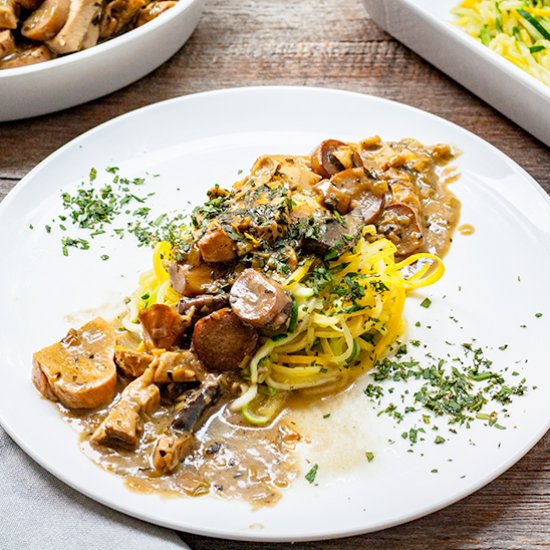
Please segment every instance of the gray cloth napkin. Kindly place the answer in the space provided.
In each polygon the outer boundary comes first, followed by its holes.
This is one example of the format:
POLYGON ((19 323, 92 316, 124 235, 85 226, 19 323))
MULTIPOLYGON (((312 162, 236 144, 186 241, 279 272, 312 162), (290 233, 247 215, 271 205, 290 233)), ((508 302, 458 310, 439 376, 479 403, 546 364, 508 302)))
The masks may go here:
POLYGON ((181 550, 189 548, 174 532, 145 523, 105 507, 82 495, 55 478, 32 460, 14 443, 4 430, 0 427, 0 550, 75 550, 104 550, 108 548, 118 548, 122 550, 181 550))

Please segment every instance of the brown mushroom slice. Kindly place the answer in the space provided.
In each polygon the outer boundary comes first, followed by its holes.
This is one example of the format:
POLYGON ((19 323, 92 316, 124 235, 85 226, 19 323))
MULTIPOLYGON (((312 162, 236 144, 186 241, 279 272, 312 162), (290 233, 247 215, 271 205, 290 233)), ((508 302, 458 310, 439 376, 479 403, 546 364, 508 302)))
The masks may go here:
POLYGON ((220 384, 218 376, 209 375, 209 378, 204 381, 198 388, 191 390, 182 396, 181 400, 176 406, 176 411, 171 426, 173 429, 185 432, 191 432, 195 431, 198 424, 205 411, 216 403, 220 395, 220 384))
POLYGON ((173 7, 178 3, 173 0, 165 0, 159 1, 152 2, 140 10, 136 23, 137 28, 138 27, 154 19, 164 12, 173 7))
POLYGON ((185 291, 186 287, 186 271, 185 266, 178 263, 174 261, 169 266, 168 271, 172 288, 178 293, 183 295, 185 291))
POLYGON ((232 286, 229 299, 232 310, 241 320, 259 328, 268 328, 275 329, 287 322, 292 308, 292 302, 290 297, 280 284, 270 279, 255 269, 248 268, 243 271, 232 286))
POLYGON ((118 34, 126 27, 139 11, 142 8, 146 5, 147 0, 113 0, 106 4, 102 11, 100 26, 100 37, 104 39, 118 34))
POLYGON ((256 348, 258 336, 255 328, 242 322, 230 308, 223 308, 201 319, 195 324, 192 339, 194 349, 207 370, 217 372, 238 370, 246 359, 253 353, 256 348))
POLYGON ((226 293, 223 293, 214 295, 210 294, 205 294, 193 297, 184 297, 178 302, 177 309, 180 314, 187 314, 193 307, 193 319, 197 319, 205 316, 217 310, 227 306, 229 302, 229 295, 226 293))
POLYGON ((382 208, 385 194, 387 190, 387 182, 380 180, 375 180, 368 176, 363 168, 351 168, 342 171, 333 176, 328 182, 322 182, 316 186, 315 190, 320 197, 323 205, 336 210, 341 214, 345 214, 357 207, 362 206, 364 223, 370 223, 379 213, 382 208), (368 205, 368 209, 364 206, 368 205))
POLYGON ((304 240, 302 247, 305 251, 324 257, 329 251, 334 252, 339 256, 354 245, 357 240, 364 225, 363 219, 358 209, 356 209, 342 217, 342 222, 332 219, 320 225, 319 233, 314 237, 310 237, 304 240))
POLYGON ((33 11, 39 8, 43 1, 44 0, 15 0, 17 4, 19 4, 22 8, 26 10, 33 11))
POLYGON ((21 34, 29 39, 44 42, 54 37, 62 28, 65 24, 69 14, 70 0, 44 0, 41 6, 32 13, 24 22, 21 30, 21 34))
MULTIPOLYGON (((327 179, 346 168, 335 154, 339 148, 350 148, 347 144, 338 140, 330 139, 322 142, 311 155, 311 167, 314 172, 327 179)), ((348 167, 351 166, 351 153, 350 156, 350 162, 348 167)))
POLYGON ((399 203, 395 203, 386 207, 376 224, 378 231, 395 244, 397 248, 397 255, 401 257, 408 256, 417 250, 423 243, 423 237, 421 224, 415 210, 408 205, 399 203))
POLYGON ((13 37, 12 30, 0 30, 0 59, 1 59, 14 53, 16 49, 13 37))
POLYGON ((155 304, 141 311, 138 316, 143 328, 144 341, 149 347, 167 349, 173 347, 183 335, 189 326, 189 320, 181 316, 174 308, 164 304, 155 304))
POLYGON ((115 345, 115 334, 113 328, 105 321, 98 317, 76 330, 72 328, 61 341, 34 353, 32 377, 35 387, 48 399, 61 402, 66 408, 92 409, 109 403, 114 396, 116 388, 116 367, 113 360, 115 345))
POLYGON ((4 69, 15 68, 34 64, 53 59, 54 56, 47 46, 41 45, 18 50, 10 56, 0 61, 0 69, 4 69))
POLYGON ((69 14, 66 23, 57 34, 51 40, 47 41, 47 45, 55 52, 59 54, 64 54, 74 52, 82 49, 83 42, 86 35, 92 22, 101 15, 101 3, 96 0, 70 0, 70 5, 69 14))
POLYGON ((174 471, 185 457, 192 452, 194 444, 194 438, 193 434, 205 416, 206 411, 214 406, 220 395, 220 384, 218 376, 209 375, 209 378, 204 381, 200 387, 189 391, 180 397, 173 420, 170 427, 158 440, 153 453, 153 465, 158 472, 169 473, 174 471))
POLYGON ((351 196, 349 194, 335 186, 330 180, 325 179, 320 182, 314 187, 314 191, 317 195, 324 206, 337 210, 341 214, 346 214, 350 209, 351 196))
POLYGON ((14 0, 0 0, 0 28, 9 29, 16 29, 18 24, 18 17, 19 7, 14 0))

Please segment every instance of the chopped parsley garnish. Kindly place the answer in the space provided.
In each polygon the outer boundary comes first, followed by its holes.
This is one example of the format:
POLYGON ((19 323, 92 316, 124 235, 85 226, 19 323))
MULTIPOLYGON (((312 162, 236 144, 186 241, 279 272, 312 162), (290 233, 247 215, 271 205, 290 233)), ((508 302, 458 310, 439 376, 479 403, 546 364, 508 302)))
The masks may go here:
MULTIPOLYGON (((504 406, 510 403, 514 397, 523 395, 527 390, 524 378, 514 385, 507 382, 502 373, 495 370, 490 359, 485 356, 483 349, 470 343, 463 343, 464 359, 458 357, 443 359, 438 359, 427 353, 428 364, 422 364, 416 359, 396 354, 393 359, 385 358, 377 363, 371 374, 375 382, 391 381, 396 382, 414 381, 418 384, 411 393, 407 388, 401 396, 402 408, 398 408, 395 403, 384 404, 377 415, 386 414, 394 419, 398 424, 403 422, 407 414, 416 411, 419 405, 436 417, 446 417, 449 425, 455 424, 469 426, 474 420, 486 420, 489 426, 499 429, 505 429, 498 421, 498 412, 485 413, 484 408, 494 402, 504 406)), ((402 437, 413 445, 425 438, 420 435, 426 431, 421 427, 414 426, 401 433, 402 437)), ((372 401, 378 401, 384 396, 384 386, 370 383, 364 391, 365 395, 372 401)), ((430 424, 430 416, 422 413, 422 420, 425 425, 430 424)), ((439 435, 434 438, 434 443, 441 444, 447 440, 439 435)), ((449 428, 449 432, 456 434, 456 430, 449 428)), ((433 426, 431 430, 437 430, 438 426, 433 426)))
POLYGON ((430 298, 426 297, 420 304, 421 307, 428 308, 431 306, 432 302, 430 298))
POLYGON ((365 455, 369 463, 373 461, 375 456, 373 452, 369 451, 367 451, 366 450, 365 455))
POLYGON ((307 473, 304 478, 312 485, 315 481, 318 469, 318 465, 316 464, 311 467, 311 468, 307 473))

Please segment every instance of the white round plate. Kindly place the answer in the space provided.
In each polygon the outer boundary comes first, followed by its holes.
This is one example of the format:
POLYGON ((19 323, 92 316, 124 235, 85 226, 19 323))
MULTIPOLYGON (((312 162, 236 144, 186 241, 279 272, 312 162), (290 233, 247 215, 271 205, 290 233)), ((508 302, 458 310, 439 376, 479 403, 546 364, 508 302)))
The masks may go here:
POLYGON ((0 70, 0 122, 32 117, 64 109, 87 102, 115 91, 141 78, 155 69, 178 51, 188 39, 197 25, 204 6, 204 0, 179 0, 177 5, 147 24, 85 50, 40 63, 17 68, 0 70))
MULTIPOLYGON (((423 516, 461 499, 491 481, 522 457, 548 430, 550 415, 550 371, 547 367, 550 295, 546 290, 550 264, 550 201, 544 192, 519 166, 476 136, 444 120, 413 108, 370 96, 325 89, 270 87, 226 90, 183 97, 149 106, 108 122, 67 144, 28 174, 0 205, 0 285, 5 295, 0 313, 0 340, 4 374, 0 390, 0 419, 3 426, 29 455, 64 482, 100 502, 144 520, 185 531, 219 537, 254 540, 294 541, 351 535, 385 528, 423 516), (426 349, 436 357, 453 357, 466 341, 482 347, 497 369, 508 369, 505 376, 513 384, 525 376, 529 390, 508 407, 508 416, 499 416, 504 431, 478 421, 450 436, 444 420, 437 421, 447 442, 435 446, 432 430, 411 451, 400 433, 413 425, 408 415, 400 425, 386 415, 380 416, 362 392, 369 380, 359 380, 355 391, 311 409, 304 417, 297 417, 298 427, 310 441, 301 452, 303 472, 275 507, 253 510, 247 503, 213 496, 198 498, 168 498, 131 492, 119 478, 98 468, 79 451, 76 433, 61 419, 55 406, 40 397, 30 382, 32 352, 60 338, 71 325, 87 318, 80 312, 106 304, 134 290, 138 273, 150 267, 150 251, 135 247, 132 238, 93 240, 91 249, 62 256, 58 230, 48 234, 43 227, 61 212, 60 190, 74 190, 94 166, 105 180, 105 167, 116 165, 124 176, 147 176, 146 189, 156 191, 151 204, 157 212, 203 202, 206 190, 215 182, 229 187, 241 170, 248 170, 256 156, 265 153, 306 154, 325 137, 356 141, 376 133, 389 140, 412 136, 428 144, 442 142, 455 145, 463 152, 456 163, 462 175, 452 188, 463 204, 461 223, 471 223, 477 231, 469 237, 458 233, 445 260, 447 271, 442 281, 409 298, 406 310, 411 337, 428 346, 415 348, 420 360, 427 364, 426 349), (314 485, 303 477, 312 464, 320 465, 314 485), (419 307, 426 295, 433 301, 430 308, 419 307), (365 451, 374 452, 374 460, 367 462, 365 451), (101 262, 102 253, 111 257, 101 262)), ((393 383, 395 402, 406 386, 393 383)), ((499 410, 498 405, 490 402, 485 411, 499 410)))

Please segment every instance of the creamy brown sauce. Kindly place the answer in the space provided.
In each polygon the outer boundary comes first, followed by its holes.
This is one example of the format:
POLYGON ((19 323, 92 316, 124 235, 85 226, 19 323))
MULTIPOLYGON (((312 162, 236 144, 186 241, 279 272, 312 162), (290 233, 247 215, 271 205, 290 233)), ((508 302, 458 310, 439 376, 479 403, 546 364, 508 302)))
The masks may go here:
POLYGON ((283 489, 289 486, 299 473, 295 451, 302 437, 285 414, 270 426, 264 428, 245 426, 223 405, 195 435, 195 451, 183 461, 177 471, 170 475, 159 475, 152 466, 151 459, 154 447, 159 435, 167 428, 172 420, 171 407, 160 407, 144 425, 144 430, 139 447, 134 451, 97 445, 90 441, 90 437, 107 414, 107 408, 94 413, 79 414, 59 406, 65 419, 80 435, 80 447, 90 459, 103 468, 124 477, 129 488, 142 493, 158 492, 167 495, 178 495, 199 496, 214 493, 222 497, 244 499, 256 507, 274 505, 281 498, 283 489))
POLYGON ((449 147, 444 145, 427 147, 415 140, 410 139, 394 143, 384 144, 381 149, 375 151, 374 158, 385 159, 383 176, 388 182, 394 196, 392 200, 401 201, 413 207, 421 217, 424 240, 420 250, 436 254, 441 257, 446 254, 452 241, 452 236, 460 216, 460 202, 447 186, 458 179, 459 175, 456 169, 448 164, 457 154, 449 147))
POLYGON ((466 236, 471 235, 475 233, 475 227, 470 224, 462 224, 457 228, 460 234, 466 236))

